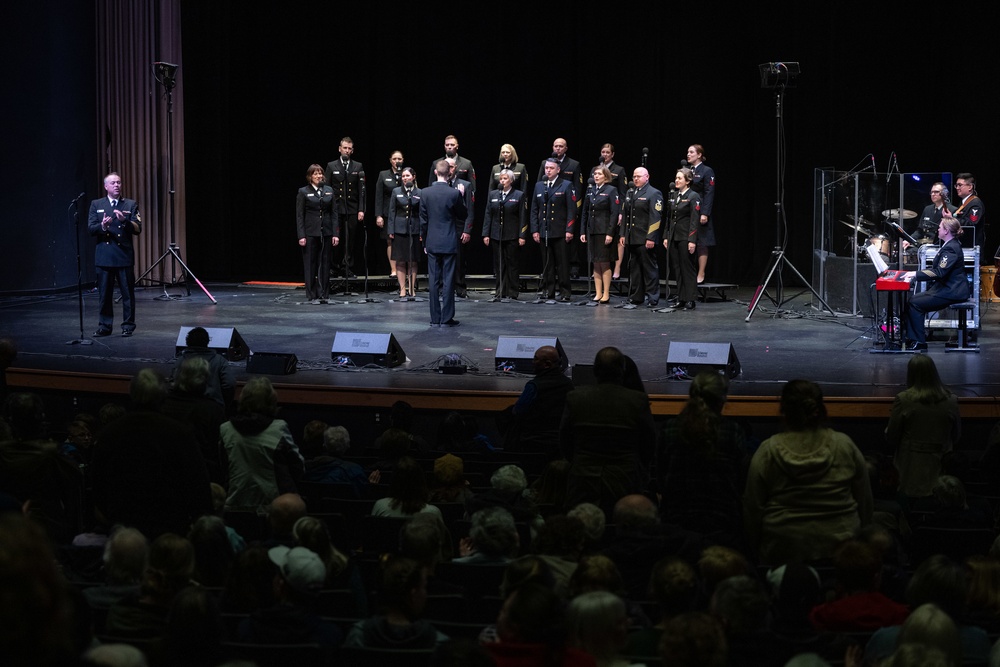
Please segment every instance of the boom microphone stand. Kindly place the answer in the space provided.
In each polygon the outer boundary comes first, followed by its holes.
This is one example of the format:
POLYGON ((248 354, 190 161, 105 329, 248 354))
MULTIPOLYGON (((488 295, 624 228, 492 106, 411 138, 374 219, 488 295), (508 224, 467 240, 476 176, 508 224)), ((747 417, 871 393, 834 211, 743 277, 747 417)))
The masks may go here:
MULTIPOLYGON (((167 123, 168 177, 170 240, 167 248, 161 256, 137 279, 137 283, 143 280, 157 266, 168 257, 172 257, 170 282, 149 280, 162 286, 163 294, 155 300, 174 300, 182 298, 178 295, 169 295, 166 290, 168 284, 172 287, 180 284, 174 272, 176 268, 173 262, 179 263, 183 270, 181 277, 189 276, 213 303, 217 304, 216 300, 180 257, 180 250, 175 241, 175 194, 174 179, 173 114, 172 91, 175 86, 177 65, 163 62, 153 62, 154 79, 165 87, 167 98, 168 119, 167 123)), ((190 296, 190 288, 185 280, 184 285, 187 296, 190 296)))
POLYGON ((761 81, 762 87, 774 89, 776 110, 776 169, 775 228, 776 240, 769 265, 748 307, 748 314, 744 321, 749 322, 755 311, 761 298, 766 295, 777 309, 775 316, 780 315, 780 307, 803 292, 800 292, 787 299, 783 298, 783 287, 781 268, 786 266, 795 274, 830 314, 835 315, 833 311, 818 293, 787 258, 785 251, 787 239, 783 238, 783 233, 787 228, 783 211, 784 191, 783 178, 784 174, 783 107, 784 93, 791 80, 800 73, 799 63, 795 62, 777 62, 760 64, 761 81), (777 273, 777 289, 775 298, 767 294, 767 286, 777 273))

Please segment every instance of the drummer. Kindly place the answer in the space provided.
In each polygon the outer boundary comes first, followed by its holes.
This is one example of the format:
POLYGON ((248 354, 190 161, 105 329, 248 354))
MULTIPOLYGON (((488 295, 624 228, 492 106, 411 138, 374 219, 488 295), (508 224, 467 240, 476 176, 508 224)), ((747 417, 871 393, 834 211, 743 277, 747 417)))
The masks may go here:
MULTIPOLYGON (((933 243, 945 208, 953 214, 958 208, 948 202, 949 189, 941 182, 932 183, 930 192, 931 204, 927 205, 920 216, 917 227, 913 232, 920 245, 933 243)), ((909 242, 904 240, 903 245, 904 249, 910 246, 909 242)))

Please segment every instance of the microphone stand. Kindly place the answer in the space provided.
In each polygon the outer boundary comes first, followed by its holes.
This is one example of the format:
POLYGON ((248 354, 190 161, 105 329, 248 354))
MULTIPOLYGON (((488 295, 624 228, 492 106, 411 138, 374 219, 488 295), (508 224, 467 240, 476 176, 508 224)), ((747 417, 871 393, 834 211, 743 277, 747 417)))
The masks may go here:
MULTIPOLYGON (((543 256, 542 279, 542 289, 545 289, 544 281, 546 280, 550 259, 548 250, 549 242, 549 233, 548 193, 546 193, 545 209, 545 215, 543 221, 543 256)), ((543 299, 540 292, 538 298, 532 303, 537 304, 546 304, 553 305, 556 303, 554 299, 543 299)), ((555 280, 555 275, 552 279, 555 280)))
MULTIPOLYGON (((599 300, 587 299, 586 296, 590 296, 591 292, 591 286, 593 285, 594 296, 600 296, 596 294, 596 286, 593 282, 593 266, 591 243, 585 243, 587 250, 587 268, 589 269, 588 282, 588 290, 584 300, 576 302, 576 305, 583 305, 587 307, 595 307, 599 305, 599 300)), ((594 192, 593 185, 588 184, 587 193, 587 208, 583 209, 587 212, 587 222, 593 224, 595 206, 592 194, 594 192)), ((581 236, 585 238, 589 235, 581 222, 581 236)))
POLYGON ((380 299, 369 297, 369 268, 367 252, 368 252, 368 234, 366 221, 361 221, 361 225, 363 230, 363 257, 365 269, 364 288, 365 298, 358 299, 355 303, 361 304, 370 303, 382 303, 380 299))
MULTIPOLYGON (((626 298, 620 303, 614 306, 614 308, 629 309, 627 310, 636 309, 636 305, 630 301, 632 290, 632 276, 631 263, 633 259, 631 256, 630 240, 631 232, 634 227, 634 210, 633 199, 635 192, 635 188, 630 188, 626 195, 626 202, 629 212, 626 220, 625 231, 623 238, 625 241, 625 249, 623 265, 629 268, 628 286, 626 298)), ((646 156, 644 152, 643 162, 646 156)))
MULTIPOLYGON (((497 264, 499 273, 498 272, 497 288, 493 297, 489 301, 493 303, 502 301, 502 295, 504 294, 506 285, 504 269, 503 253, 505 201, 503 197, 503 193, 501 190, 501 200, 498 209, 498 217, 500 230, 498 244, 495 250, 498 258, 497 264)), ((492 233, 492 222, 491 220, 490 231, 492 233)), ((486 205, 489 206, 489 201, 486 205)))
POLYGON ((84 336, 83 309, 82 284, 82 270, 80 242, 79 216, 78 203, 86 194, 81 192, 78 197, 72 201, 68 208, 68 211, 72 210, 74 227, 76 234, 76 258, 78 274, 78 303, 79 315, 80 337, 77 339, 68 340, 65 344, 70 345, 76 344, 83 345, 92 345, 94 341, 84 336))

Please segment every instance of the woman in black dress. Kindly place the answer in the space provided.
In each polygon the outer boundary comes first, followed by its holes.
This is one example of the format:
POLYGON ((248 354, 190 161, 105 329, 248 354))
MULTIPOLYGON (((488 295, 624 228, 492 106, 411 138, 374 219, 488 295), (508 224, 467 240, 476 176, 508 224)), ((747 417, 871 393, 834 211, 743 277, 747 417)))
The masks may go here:
POLYGON ((401 173, 401 186, 394 189, 389 203, 387 229, 392 245, 392 258, 396 263, 396 274, 399 285, 399 297, 414 296, 417 271, 417 265, 421 252, 421 245, 419 241, 419 217, 420 189, 416 186, 415 173, 411 167, 405 167, 401 173))
POLYGON ((600 166, 593 170, 594 184, 588 190, 583 203, 583 208, 580 241, 589 244, 595 287, 594 301, 605 304, 609 302, 612 276, 611 266, 617 254, 616 239, 619 233, 620 201, 617 189, 611 184, 612 174, 606 167, 600 166))

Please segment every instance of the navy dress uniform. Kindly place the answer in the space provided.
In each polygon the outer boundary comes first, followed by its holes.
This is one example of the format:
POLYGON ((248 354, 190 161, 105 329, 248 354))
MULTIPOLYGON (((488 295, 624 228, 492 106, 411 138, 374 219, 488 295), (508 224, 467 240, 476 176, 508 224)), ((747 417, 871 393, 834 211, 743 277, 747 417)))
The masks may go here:
POLYGON ((623 208, 622 235, 629 250, 631 259, 629 268, 630 274, 629 301, 634 304, 640 304, 645 300, 650 307, 657 306, 659 299, 659 272, 656 255, 662 234, 663 193, 647 183, 639 188, 632 188, 626 193, 623 208), (647 242, 653 242, 653 248, 647 248, 647 242))
POLYGON ((135 329, 134 294, 135 275, 133 238, 141 233, 142 224, 137 202, 127 198, 112 199, 106 196, 91 202, 88 218, 88 231, 96 238, 95 261, 98 294, 100 300, 99 323, 96 334, 102 336, 110 334, 114 323, 113 301, 114 297, 114 284, 118 284, 122 299, 122 334, 129 337, 135 329), (105 217, 111 218, 105 229, 102 223, 105 217), (116 211, 124 217, 119 221, 116 211))
POLYGON ((518 250, 521 239, 526 239, 528 229, 527 202, 529 198, 526 194, 512 187, 506 194, 500 189, 491 190, 488 197, 482 230, 482 237, 491 241, 496 277, 496 296, 516 299, 519 294, 519 265, 518 250))
POLYGON ((569 266, 569 243, 566 236, 576 237, 576 217, 577 207, 575 190, 571 182, 560 177, 551 184, 543 179, 535 185, 532 197, 530 221, 530 229, 533 237, 538 234, 537 241, 542 245, 543 259, 542 288, 543 294, 549 299, 555 299, 557 271, 561 301, 570 301, 571 289, 569 266))

